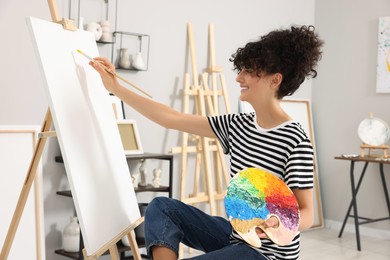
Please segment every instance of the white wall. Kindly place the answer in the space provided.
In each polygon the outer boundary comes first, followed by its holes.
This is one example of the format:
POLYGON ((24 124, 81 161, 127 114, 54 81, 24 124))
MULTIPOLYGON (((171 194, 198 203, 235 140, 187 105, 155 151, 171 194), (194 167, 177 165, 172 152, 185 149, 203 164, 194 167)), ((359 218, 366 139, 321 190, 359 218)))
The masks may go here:
MULTIPOLYGON (((149 92, 158 100, 179 110, 182 109, 181 93, 184 73, 191 70, 188 53, 186 24, 191 21, 194 29, 195 45, 199 73, 207 66, 207 25, 212 22, 215 27, 216 61, 223 68, 228 87, 232 109, 236 112, 239 90, 231 64, 228 59, 235 50, 247 42, 273 29, 292 24, 314 24, 315 0, 277 1, 255 0, 229 1, 216 0, 182 1, 178 0, 156 1, 130 1, 118 0, 119 4, 117 30, 151 34, 150 59, 149 70, 144 72, 119 72, 124 76, 149 92)), ((21 1, 1 0, 0 5, 0 22, 3 26, 0 44, 0 54, 3 60, 0 64, 1 77, 0 114, 0 124, 41 124, 48 105, 42 86, 42 81, 24 18, 30 16, 51 20, 47 2, 39 0, 21 1)), ((44 173, 45 217, 47 259, 64 259, 52 252, 61 246, 61 232, 73 213, 73 208, 70 199, 55 195, 56 190, 68 189, 65 172, 62 165, 54 163, 54 157, 60 153, 56 139, 50 139, 43 161, 44 173)), ((164 153, 179 144, 181 135, 175 131, 168 131, 141 117, 126 106, 126 117, 136 119, 139 129, 144 150, 150 152, 164 153)), ((338 85, 338 90, 332 91, 329 83, 334 72, 330 73, 338 62, 325 55, 323 64, 320 71, 321 78, 315 83, 313 94, 316 98, 315 109, 324 118, 333 118, 326 100, 317 100, 319 95, 315 91, 322 91, 322 96, 329 96, 343 106, 348 101, 335 94, 344 85, 338 85)), ((325 163, 337 165, 330 157, 348 149, 335 144, 336 151, 324 152, 321 147, 327 147, 325 140, 333 130, 333 124, 325 124, 316 120, 317 128, 323 127, 316 134, 320 151, 319 160, 323 194, 329 194, 334 185, 322 175, 329 174, 329 169, 324 167, 325 163)), ((319 31, 330 42, 339 40, 332 38, 331 29, 325 22, 328 18, 320 14, 319 21, 321 26, 319 31)), ((310 99, 312 95, 311 82, 307 82, 304 87, 293 97, 310 99)), ((67 15, 67 1, 58 1, 62 17, 67 15)), ((174 180, 174 194, 177 198, 180 180, 176 173, 174 180)), ((338 11, 342 15, 358 15, 352 14, 348 4, 338 11)), ((339 53, 339 48, 328 43, 326 51, 339 53)), ((88 10, 92 13, 82 14, 86 21, 95 14, 95 10, 88 10)), ((360 51, 375 56, 375 47, 373 42, 372 49, 360 51)), ((347 74, 357 75, 352 71, 342 74, 344 80, 352 79, 347 74)), ((343 213, 336 214, 325 214, 338 220, 343 213)), ((370 29, 376 30, 376 21, 373 16, 370 29)), ((101 46, 102 55, 108 55, 107 46, 101 46)), ((325 0, 320 3, 322 8, 330 8, 325 0)), ((379 97, 373 93, 374 88, 366 88, 371 91, 372 99, 379 97)), ((326 209, 332 212, 331 204, 326 201, 326 209)), ((375 32, 371 32, 370 38, 375 43, 375 32)), ((374 73, 375 64, 373 60, 370 68, 374 73)), ((175 164, 175 170, 179 168, 178 159, 175 164)), ((336 110, 337 104, 333 102, 332 108, 336 110)), ((356 131, 354 126, 346 132, 356 131)), ((325 195, 327 199, 339 200, 325 195)), ((344 98, 349 95, 344 90, 344 98)), ((365 5, 360 11, 368 9, 365 5)), ((364 74, 365 70, 361 69, 360 74, 364 74)), ((345 108, 352 112, 353 108, 345 108)), ((367 114, 363 110, 361 116, 367 114)), ((342 183, 348 183, 346 178, 342 183)), ((377 105, 373 99, 372 104, 377 105)))
MULTIPOLYGON (((389 16, 390 2, 385 0, 368 1, 362 0, 329 0, 325 1, 316 1, 316 25, 325 42, 324 52, 319 71, 319 77, 314 81, 313 92, 313 110, 317 141, 317 150, 319 157, 319 167, 323 202, 326 219, 338 222, 336 226, 342 222, 351 198, 350 184, 349 165, 348 161, 336 161, 333 157, 344 153, 359 154, 361 142, 357 133, 358 124, 364 119, 368 117, 370 112, 389 123, 390 119, 389 106, 390 94, 377 94, 375 89, 376 83, 376 66, 378 30, 378 18, 382 16, 389 16)), ((358 196, 358 209, 360 215, 368 217, 384 217, 389 215, 387 210, 379 175, 378 165, 370 165, 358 196)), ((377 234, 381 230, 389 231, 390 221, 380 223, 370 224, 365 227, 377 228, 377 234)), ((357 164, 355 168, 356 174, 361 172, 362 164, 357 164)), ((390 169, 389 164, 383 168, 388 173, 390 169)), ((389 188, 390 179, 387 183, 389 188)), ((353 223, 351 218, 349 223, 353 223)))

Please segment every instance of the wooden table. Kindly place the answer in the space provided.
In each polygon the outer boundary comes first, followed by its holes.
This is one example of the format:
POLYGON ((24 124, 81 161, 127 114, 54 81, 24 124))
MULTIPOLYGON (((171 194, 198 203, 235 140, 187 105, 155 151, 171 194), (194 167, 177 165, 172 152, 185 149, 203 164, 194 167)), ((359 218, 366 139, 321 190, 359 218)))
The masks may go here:
POLYGON ((361 251, 361 247, 359 230, 359 226, 365 224, 386 220, 390 220, 390 203, 388 189, 387 189, 383 166, 386 164, 390 164, 390 160, 370 157, 350 156, 338 156, 334 159, 350 161, 350 177, 351 183, 352 199, 343 222, 343 224, 338 236, 341 237, 345 227, 348 217, 354 217, 354 222, 356 235, 357 247, 358 251, 361 251), (358 215, 357 202, 356 197, 358 192, 364 176, 366 172, 367 167, 369 163, 378 164, 385 197, 389 215, 386 217, 373 219, 371 218, 361 217, 358 215), (355 185, 354 168, 356 162, 360 162, 364 163, 362 171, 358 180, 357 185, 355 185), (352 209, 353 209, 353 214, 350 214, 352 209))

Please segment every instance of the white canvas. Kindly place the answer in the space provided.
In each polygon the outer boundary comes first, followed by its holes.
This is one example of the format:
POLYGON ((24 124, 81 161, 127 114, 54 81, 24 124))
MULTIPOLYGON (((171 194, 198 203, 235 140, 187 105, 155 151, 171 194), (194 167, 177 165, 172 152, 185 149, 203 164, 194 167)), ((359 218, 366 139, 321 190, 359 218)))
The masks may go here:
POLYGON ((53 119, 69 182, 82 234, 87 255, 93 254, 121 232, 127 228, 138 219, 140 215, 126 159, 124 153, 109 95, 105 89, 98 73, 88 64, 88 60, 77 52, 78 49, 92 57, 99 56, 96 43, 92 33, 80 30, 75 32, 66 30, 59 24, 31 17, 27 20, 41 69, 53 119))

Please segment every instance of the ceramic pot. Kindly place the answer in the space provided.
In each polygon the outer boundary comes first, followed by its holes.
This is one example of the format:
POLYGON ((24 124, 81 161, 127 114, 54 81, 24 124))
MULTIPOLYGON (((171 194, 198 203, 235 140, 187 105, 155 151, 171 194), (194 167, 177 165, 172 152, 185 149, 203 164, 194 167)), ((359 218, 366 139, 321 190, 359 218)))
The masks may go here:
POLYGON ((62 239, 63 241, 63 247, 64 251, 69 252, 78 252, 80 248, 79 249, 80 243, 80 228, 77 219, 77 217, 71 217, 70 219, 70 223, 64 228, 63 233, 62 239))
POLYGON ((121 49, 120 50, 120 57, 119 66, 122 68, 126 69, 130 68, 131 63, 130 62, 130 57, 128 51, 128 49, 127 48, 123 48, 121 49))
POLYGON ((92 23, 89 23, 87 27, 87 31, 92 32, 94 34, 95 38, 96 42, 97 41, 101 38, 103 32, 102 31, 101 25, 95 22, 90 22, 92 23))
POLYGON ((137 70, 142 70, 146 67, 145 66, 142 56, 140 52, 138 52, 135 56, 132 63, 132 67, 137 70))
POLYGON ((105 31, 105 33, 104 31, 100 39, 100 40, 104 42, 111 42, 112 40, 112 36, 110 32, 109 31, 105 31))
POLYGON ((107 21, 101 21, 100 23, 102 30, 102 35, 100 39, 101 41, 106 42, 111 42, 112 40, 112 36, 110 30, 110 22, 106 20, 107 21))

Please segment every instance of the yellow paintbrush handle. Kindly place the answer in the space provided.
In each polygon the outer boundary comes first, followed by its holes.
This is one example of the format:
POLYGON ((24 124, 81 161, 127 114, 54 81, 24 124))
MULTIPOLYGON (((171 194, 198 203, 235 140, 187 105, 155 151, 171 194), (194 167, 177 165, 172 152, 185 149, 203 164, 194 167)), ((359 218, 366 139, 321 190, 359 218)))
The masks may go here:
MULTIPOLYGON (((152 96, 147 93, 140 88, 123 77, 109 69, 101 63, 99 61, 100 66, 101 66, 108 72, 114 76, 120 79, 138 90, 149 97, 152 98, 152 96)), ((77 52, 78 52, 91 61, 95 62, 94 59, 80 50, 77 50, 77 52)))
POLYGON ((149 97, 152 98, 152 96, 148 94, 148 93, 144 91, 140 88, 134 84, 118 74, 116 73, 111 72, 113 71, 109 71, 107 72, 113 73, 114 76, 118 78, 135 88, 149 97))

